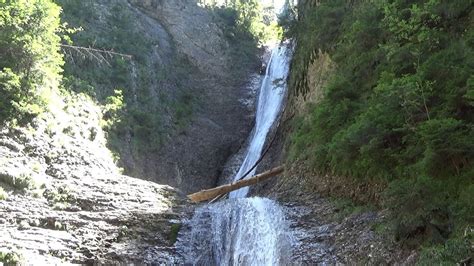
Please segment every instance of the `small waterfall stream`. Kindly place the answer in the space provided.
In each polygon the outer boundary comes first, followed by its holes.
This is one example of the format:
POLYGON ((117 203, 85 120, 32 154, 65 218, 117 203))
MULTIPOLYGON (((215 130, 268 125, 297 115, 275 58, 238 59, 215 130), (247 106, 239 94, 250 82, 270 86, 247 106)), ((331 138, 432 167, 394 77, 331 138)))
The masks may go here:
MULTIPOLYGON (((290 263, 291 249, 291 236, 281 207, 273 200, 258 197, 246 198, 249 188, 243 188, 231 193, 228 200, 206 205, 196 209, 192 219, 186 224, 191 230, 181 236, 177 244, 178 251, 184 258, 186 265, 285 265, 290 263)), ((235 182, 254 165, 260 157, 268 134, 279 115, 286 92, 286 80, 288 75, 291 52, 287 45, 283 44, 274 49, 263 81, 260 90, 257 109, 255 126, 250 137, 245 157, 239 170, 234 178, 235 182)), ((254 168, 247 176, 252 176, 255 172, 254 168)))
MULTIPOLYGON (((249 146, 244 159, 238 172, 234 178, 235 182, 244 175, 257 161, 260 157, 268 134, 272 126, 279 115, 286 92, 286 80, 289 69, 289 51, 286 45, 282 45, 273 49, 269 64, 266 70, 266 74, 261 86, 259 96, 256 115, 255 127, 252 133, 249 146)), ((230 193, 230 198, 241 197, 245 197, 248 192, 248 187, 246 187, 230 193)), ((256 168, 247 175, 250 176, 254 175, 256 168)))

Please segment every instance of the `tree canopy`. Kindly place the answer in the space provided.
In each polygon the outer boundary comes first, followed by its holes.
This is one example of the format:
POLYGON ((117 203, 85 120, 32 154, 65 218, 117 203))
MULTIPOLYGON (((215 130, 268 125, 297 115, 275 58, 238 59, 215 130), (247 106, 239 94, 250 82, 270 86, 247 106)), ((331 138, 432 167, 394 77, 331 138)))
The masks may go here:
POLYGON ((299 20, 290 25, 288 35, 296 39, 297 47, 291 69, 290 87, 294 94, 306 94, 310 89, 308 82, 308 67, 317 57, 320 51, 329 53, 336 66, 335 72, 323 92, 324 98, 311 108, 310 114, 297 125, 297 129, 292 137, 292 159, 298 158, 311 161, 315 170, 320 173, 351 177, 363 181, 376 179, 388 184, 385 201, 393 212, 398 238, 403 239, 431 230, 445 236, 453 232, 449 228, 450 221, 456 221, 456 229, 462 231, 466 225, 473 223, 472 200, 474 193, 474 104, 473 100, 474 82, 474 14, 473 1, 457 0, 450 1, 434 0, 405 1, 401 0, 359 1, 330 0, 324 1, 302 1, 299 6, 299 20))
POLYGON ((63 61, 60 51, 60 38, 58 34, 61 28, 59 19, 60 9, 57 5, 47 0, 23 0, 19 1, 4 0, 0 2, 0 92, 2 96, 0 100, 0 122, 13 117, 19 119, 40 112, 46 99, 42 96, 48 90, 57 87, 63 61))

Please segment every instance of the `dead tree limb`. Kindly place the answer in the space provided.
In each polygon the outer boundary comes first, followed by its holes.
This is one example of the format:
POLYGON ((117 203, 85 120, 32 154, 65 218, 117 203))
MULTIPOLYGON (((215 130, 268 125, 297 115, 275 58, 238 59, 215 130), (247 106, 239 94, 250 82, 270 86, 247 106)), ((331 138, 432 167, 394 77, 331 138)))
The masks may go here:
POLYGON ((188 198, 195 202, 199 202, 208 200, 241 188, 244 187, 256 184, 264 180, 268 179, 277 175, 284 171, 284 166, 280 166, 270 170, 254 176, 247 179, 241 180, 234 183, 229 184, 206 190, 203 190, 199 192, 188 195, 188 198))
MULTIPOLYGON (((105 63, 110 66, 110 64, 107 60, 105 56, 111 57, 114 56, 118 56, 125 59, 132 60, 134 56, 127 54, 119 53, 117 52, 99 49, 94 48, 90 47, 75 46, 73 45, 61 44, 60 46, 63 48, 69 49, 85 57, 89 56, 89 57, 94 59, 98 61, 100 63, 105 63)), ((72 55, 70 55, 71 57, 72 59, 72 55)))

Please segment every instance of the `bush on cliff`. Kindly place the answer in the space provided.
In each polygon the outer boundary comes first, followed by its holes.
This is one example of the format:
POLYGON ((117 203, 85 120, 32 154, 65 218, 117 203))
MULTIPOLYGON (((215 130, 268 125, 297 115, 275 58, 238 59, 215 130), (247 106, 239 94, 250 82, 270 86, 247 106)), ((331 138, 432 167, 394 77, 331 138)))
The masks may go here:
POLYGON ((56 4, 46 0, 16 1, 5 0, 0 2, 0 123, 14 119, 21 122, 41 113, 44 109, 48 100, 49 90, 54 90, 57 86, 63 62, 60 50, 60 38, 58 34, 61 28, 59 19, 60 9, 56 4))
POLYGON ((152 96, 151 88, 155 82, 159 84, 174 78, 170 74, 177 66, 167 66, 154 63, 149 55, 158 44, 141 30, 133 12, 123 1, 114 1, 107 4, 95 1, 55 0, 64 9, 60 17, 72 27, 80 30, 70 36, 75 46, 90 47, 103 51, 98 57, 88 56, 87 52, 79 53, 73 49, 65 50, 64 86, 72 91, 86 93, 103 105, 104 116, 103 127, 107 131, 108 145, 114 152, 120 153, 126 138, 132 137, 131 145, 136 154, 141 154, 158 150, 161 146, 165 131, 162 121, 162 116, 166 115, 166 108, 172 108, 173 103, 163 101, 160 105, 152 96), (112 115, 110 101, 120 99, 120 106, 112 115), (104 51, 112 51, 130 56, 124 56, 108 54, 104 51), (119 90, 121 95, 116 95, 119 90), (106 59, 101 60, 102 56, 106 59))
MULTIPOLYGON (((364 181, 376 179, 388 184, 385 195, 385 204, 392 210, 394 226, 397 237, 402 240, 424 239, 432 243, 442 243, 448 237, 461 237, 461 232, 472 226, 474 219, 470 213, 473 205, 469 201, 474 181, 474 104, 473 100, 474 82, 474 9, 472 1, 456 0, 452 1, 430 0, 405 1, 399 0, 367 1, 327 1, 312 6, 309 1, 302 1, 299 6, 300 20, 290 27, 288 34, 297 40, 297 46, 291 68, 290 86, 293 94, 305 94, 308 90, 307 68, 319 51, 328 52, 336 64, 336 70, 329 83, 324 89, 324 98, 312 108, 308 118, 301 119, 292 137, 291 153, 294 158, 311 159, 317 172, 351 177, 364 181)), ((458 243, 469 243, 472 239, 458 243)))

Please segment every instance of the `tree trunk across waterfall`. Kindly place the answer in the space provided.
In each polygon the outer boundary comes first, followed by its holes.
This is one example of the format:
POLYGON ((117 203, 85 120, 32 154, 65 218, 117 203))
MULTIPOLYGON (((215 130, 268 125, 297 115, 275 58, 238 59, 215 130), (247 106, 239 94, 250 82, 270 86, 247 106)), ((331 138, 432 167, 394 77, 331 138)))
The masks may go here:
POLYGON ((211 189, 199 191, 199 192, 188 195, 188 198, 195 202, 199 202, 215 198, 216 197, 238 189, 258 183, 271 177, 273 177, 283 172, 284 170, 284 166, 279 166, 267 171, 244 180, 241 180, 234 183, 229 184, 216 187, 211 189))

